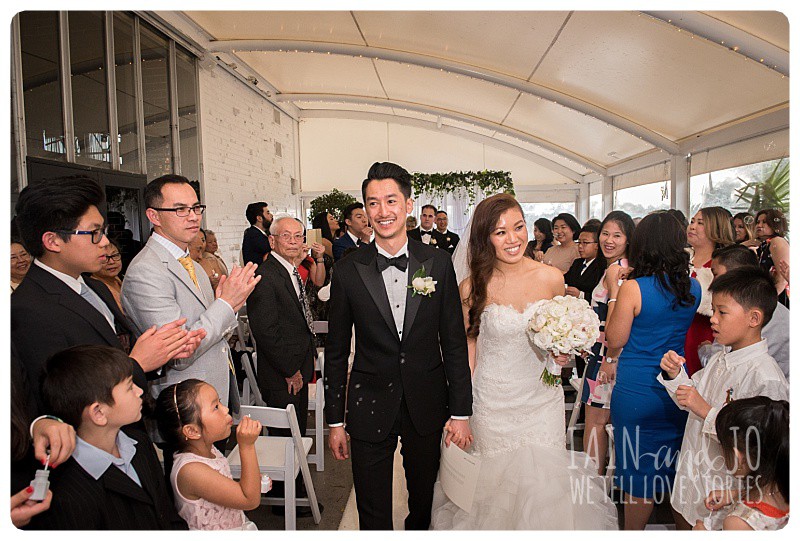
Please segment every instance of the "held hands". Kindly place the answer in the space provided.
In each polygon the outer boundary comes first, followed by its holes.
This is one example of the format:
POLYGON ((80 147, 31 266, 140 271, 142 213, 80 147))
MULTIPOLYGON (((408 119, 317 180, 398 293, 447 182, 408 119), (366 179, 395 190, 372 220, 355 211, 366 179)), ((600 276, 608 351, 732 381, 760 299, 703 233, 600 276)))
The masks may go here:
POLYGON ((216 297, 226 301, 236 313, 243 306, 247 298, 261 278, 261 276, 255 276, 257 266, 252 261, 243 267, 234 266, 229 275, 221 275, 216 291, 216 297))
POLYGON ((685 363, 686 359, 680 356, 673 350, 670 350, 663 355, 660 365, 661 369, 666 372, 670 379, 674 379, 679 375, 681 368, 685 363))
POLYGON ((288 394, 296 395, 302 388, 303 384, 303 378, 299 369, 294 375, 289 378, 285 378, 288 386, 288 394))
POLYGON ((70 457, 76 446, 76 433, 74 429, 71 425, 52 419, 45 418, 37 421, 33 427, 33 441, 35 458, 44 464, 47 458, 47 449, 50 448, 50 467, 54 468, 63 463, 70 457))
POLYGON ((242 447, 246 447, 253 446, 255 443, 262 430, 262 426, 260 422, 252 419, 248 416, 243 416, 241 419, 236 431, 236 442, 242 447))
POLYGON ((137 361, 144 372, 149 372, 160 368, 170 360, 179 356, 190 356, 194 351, 199 343, 197 331, 191 334, 181 327, 187 322, 185 317, 159 327, 154 326, 146 330, 135 342, 129 356, 137 361))
POLYGON ((445 444, 448 448, 451 442, 455 444, 462 449, 465 449, 471 445, 474 440, 469 424, 469 420, 459 420, 450 418, 443 428, 448 432, 445 438, 445 444))
POLYGON ((339 426, 335 427, 330 427, 329 438, 328 444, 335 459, 340 460, 344 460, 350 457, 348 447, 348 442, 349 438, 343 426, 339 426))
POLYGON ((565 354, 555 355, 554 353, 553 358, 556 363, 557 364, 562 367, 566 366, 567 365, 571 357, 565 354))
POLYGON ((686 408, 693 413, 703 419, 705 419, 711 407, 703 398, 694 386, 686 385, 680 385, 676 392, 677 403, 682 407, 686 408))

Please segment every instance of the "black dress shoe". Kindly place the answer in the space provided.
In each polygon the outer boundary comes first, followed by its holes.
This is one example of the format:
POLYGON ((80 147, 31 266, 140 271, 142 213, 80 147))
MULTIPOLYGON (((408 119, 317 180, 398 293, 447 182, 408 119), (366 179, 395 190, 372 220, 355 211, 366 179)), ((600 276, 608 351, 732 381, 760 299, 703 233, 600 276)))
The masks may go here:
MULTIPOLYGON (((297 506, 295 512, 296 517, 303 518, 312 517, 313 513, 311 507, 301 506, 297 506)), ((274 515, 285 516, 285 509, 283 505, 271 505, 271 513, 274 515)), ((324 505, 320 502, 318 502, 320 513, 322 513, 324 509, 324 505)))

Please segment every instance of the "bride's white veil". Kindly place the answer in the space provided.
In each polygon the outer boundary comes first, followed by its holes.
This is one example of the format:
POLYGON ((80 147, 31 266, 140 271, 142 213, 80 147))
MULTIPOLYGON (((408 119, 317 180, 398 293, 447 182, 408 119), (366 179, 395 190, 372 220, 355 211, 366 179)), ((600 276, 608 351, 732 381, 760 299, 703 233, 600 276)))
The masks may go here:
POLYGON ((462 281, 469 276, 469 263, 468 259, 469 255, 469 244, 472 222, 472 216, 470 216, 461 238, 461 239, 456 248, 452 257, 452 260, 456 275, 457 283, 460 285, 462 281))

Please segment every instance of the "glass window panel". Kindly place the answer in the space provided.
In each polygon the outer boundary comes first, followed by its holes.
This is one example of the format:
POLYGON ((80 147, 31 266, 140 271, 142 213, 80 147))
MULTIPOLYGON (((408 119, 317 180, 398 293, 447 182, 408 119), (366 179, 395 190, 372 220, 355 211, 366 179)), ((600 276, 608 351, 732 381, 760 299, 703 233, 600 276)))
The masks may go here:
POLYGON ((604 218, 603 211, 603 205, 602 194, 597 194, 590 196, 589 201, 590 210, 589 213, 591 218, 596 218, 601 220, 604 218))
POLYGON ((664 210, 670 208, 669 182, 657 182, 614 191, 614 209, 624 211, 629 214, 632 218, 642 217, 651 212, 657 210, 664 210))
POLYGON ((167 41, 142 24, 141 28, 142 84, 143 91, 147 170, 148 181, 172 172, 172 148, 170 122, 168 62, 168 50, 167 41))
POLYGON ((19 14, 20 20, 24 110, 25 114, 27 147, 28 155, 64 161, 66 157, 65 150, 59 60, 59 35, 58 16, 57 12, 24 11, 19 14))
POLYGON ((108 123, 108 110, 105 62, 105 41, 104 12, 72 11, 68 13, 71 73, 73 121, 75 140, 76 163, 109 168, 111 163, 110 137, 108 123))
POLYGON ((575 202, 544 202, 542 203, 521 203, 528 231, 529 240, 533 240, 533 232, 534 222, 541 217, 550 220, 557 215, 565 212, 575 215, 575 202))
POLYGON ((197 84, 195 66, 195 59, 179 49, 176 52, 176 61, 178 108, 178 123, 180 139, 181 174, 191 180, 197 180, 199 176, 199 162, 197 128, 197 84))
POLYGON ((119 132, 117 136, 120 150, 120 169, 127 172, 140 173, 138 129, 136 104, 137 98, 137 89, 133 62, 134 58, 134 32, 133 19, 128 15, 117 12, 114 16, 114 56, 116 84, 117 119, 119 132))
POLYGON ((738 201, 738 197, 735 191, 750 182, 762 182, 773 170, 780 160, 773 160, 764 162, 701 174, 690 178, 690 217, 696 213, 700 208, 711 206, 720 206, 729 210, 734 213, 747 210, 748 204, 743 201, 738 201))

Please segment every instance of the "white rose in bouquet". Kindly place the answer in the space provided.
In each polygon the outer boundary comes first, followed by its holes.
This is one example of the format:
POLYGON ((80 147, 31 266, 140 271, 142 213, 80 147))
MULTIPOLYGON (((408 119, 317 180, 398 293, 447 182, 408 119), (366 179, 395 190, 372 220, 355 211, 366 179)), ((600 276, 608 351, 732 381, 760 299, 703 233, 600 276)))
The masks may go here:
POLYGON ((536 302, 534 313, 529 321, 528 330, 535 345, 548 352, 548 358, 541 378, 547 385, 556 386, 560 384, 561 367, 555 362, 555 355, 576 355, 583 351, 590 351, 599 336, 599 317, 585 300, 569 296, 557 296, 550 300, 544 300, 536 302))

